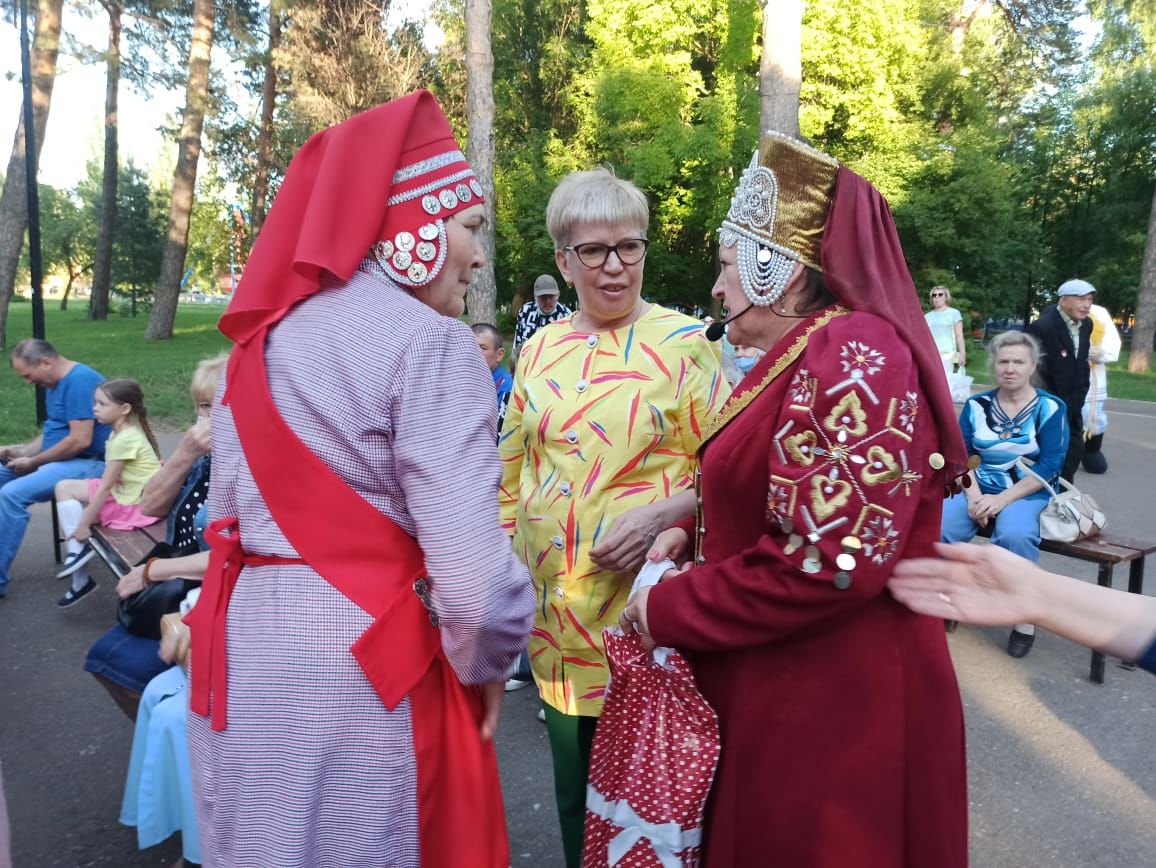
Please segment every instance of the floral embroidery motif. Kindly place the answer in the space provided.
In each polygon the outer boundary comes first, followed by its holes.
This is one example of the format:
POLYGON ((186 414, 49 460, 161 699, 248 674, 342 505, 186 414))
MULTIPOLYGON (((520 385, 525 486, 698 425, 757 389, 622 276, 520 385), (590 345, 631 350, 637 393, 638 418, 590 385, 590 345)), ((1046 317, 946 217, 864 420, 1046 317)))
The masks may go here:
POLYGON ((882 369, 885 363, 885 357, 879 352, 858 341, 849 341, 842 349, 840 354, 843 371, 854 377, 856 371, 860 372, 858 376, 873 375, 882 369))
POLYGON ((887 426, 893 431, 909 441, 914 435, 920 409, 918 395, 914 392, 908 390, 903 398, 891 398, 887 419, 887 426))
POLYGON ((879 513, 867 520, 858 533, 859 538, 863 545, 863 551, 874 563, 882 565, 892 558, 899 548, 899 533, 894 527, 892 516, 879 509, 879 513))
POLYGON ((864 435, 867 430, 867 414, 863 411, 860 399, 856 392, 849 392, 834 406, 824 422, 824 426, 829 430, 836 433, 845 432, 841 439, 845 439, 847 435, 858 437, 864 435))
POLYGON ((814 449, 818 438, 814 431, 808 430, 786 437, 783 443, 786 452, 795 461, 804 466, 809 466, 814 463, 815 455, 814 449))
POLYGON ((791 404, 796 407, 806 409, 812 405, 815 394, 814 388, 815 380, 809 376, 809 372, 804 368, 795 374, 789 388, 791 404))
POLYGON ((781 524, 785 519, 790 519, 795 509, 796 495, 797 490, 795 485, 792 481, 776 476, 772 476, 769 487, 767 504, 768 520, 775 521, 781 524))
POLYGON ((866 459, 867 463, 861 473, 861 480, 868 485, 875 485, 895 480, 902 476, 903 470, 896 461, 893 455, 881 446, 876 444, 871 446, 867 452, 866 459))
POLYGON ((815 516, 820 520, 825 520, 848 503, 852 490, 851 484, 845 480, 839 479, 837 468, 829 476, 821 475, 814 476, 811 481, 811 503, 815 516))

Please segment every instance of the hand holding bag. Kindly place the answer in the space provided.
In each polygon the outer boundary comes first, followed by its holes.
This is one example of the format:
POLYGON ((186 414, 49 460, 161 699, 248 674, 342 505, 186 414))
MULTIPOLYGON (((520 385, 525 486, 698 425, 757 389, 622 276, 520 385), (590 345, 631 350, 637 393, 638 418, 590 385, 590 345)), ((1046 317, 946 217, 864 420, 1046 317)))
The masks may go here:
POLYGON ((1106 516, 1100 509, 1092 497, 1079 491, 1073 484, 1062 478, 1058 479, 1061 489, 1059 493, 1021 458, 1016 463, 1022 470, 1038 479, 1050 496, 1049 502, 1040 516, 1040 535, 1044 539, 1056 542, 1071 543, 1094 537, 1106 526, 1106 516))

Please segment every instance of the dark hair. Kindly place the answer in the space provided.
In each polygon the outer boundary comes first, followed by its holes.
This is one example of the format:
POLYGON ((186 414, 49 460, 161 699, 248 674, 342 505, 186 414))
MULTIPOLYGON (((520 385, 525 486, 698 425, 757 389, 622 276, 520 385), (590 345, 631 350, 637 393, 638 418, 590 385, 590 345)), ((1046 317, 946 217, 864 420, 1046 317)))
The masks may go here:
POLYGON ((143 392, 138 382, 128 378, 120 378, 103 381, 97 388, 101 391, 113 402, 117 404, 128 404, 131 408, 131 415, 135 417, 159 460, 161 455, 158 444, 147 420, 147 410, 144 403, 143 392))
POLYGON ((835 303, 837 299, 827 285, 822 273, 808 266, 804 266, 804 285, 798 302, 795 306, 795 314, 807 314, 819 311, 835 303))
POLYGON ((493 349, 499 349, 504 346, 502 334, 494 325, 486 323, 476 323, 471 327, 474 333, 478 335, 488 335, 493 342, 493 349))
POLYGON ((18 359, 27 364, 36 364, 46 359, 59 358, 59 353, 52 344, 44 340, 35 338, 27 338, 18 342, 12 350, 12 359, 18 359))

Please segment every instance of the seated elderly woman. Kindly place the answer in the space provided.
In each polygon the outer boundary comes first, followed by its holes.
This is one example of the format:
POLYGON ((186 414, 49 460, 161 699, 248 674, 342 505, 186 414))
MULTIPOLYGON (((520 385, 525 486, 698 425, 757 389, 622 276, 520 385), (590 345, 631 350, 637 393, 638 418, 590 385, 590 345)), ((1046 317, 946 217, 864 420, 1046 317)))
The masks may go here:
MULTIPOLYGON (((208 495, 210 464, 209 415, 218 381, 228 357, 221 354, 199 362, 192 379, 191 391, 198 420, 183 437, 175 452, 145 486, 140 505, 145 515, 168 516, 166 540, 151 551, 144 561, 119 580, 116 593, 123 599, 143 589, 145 584, 190 577, 171 568, 177 561, 166 560, 194 554, 204 548, 203 535, 206 518, 204 507, 208 495)), ((87 655, 85 667, 108 691, 126 715, 135 720, 141 694, 150 680, 170 667, 158 655, 159 624, 152 624, 145 635, 137 635, 118 622, 94 643, 87 655)))
MULTIPOLYGON (((989 361, 998 388, 970 397, 961 412, 960 423, 969 453, 980 460, 970 473, 972 484, 945 503, 942 521, 943 542, 960 542, 970 540, 980 528, 993 523, 992 542, 1033 562, 1039 560, 1039 516, 1050 498, 1041 480, 1054 484, 1061 470, 1068 446, 1069 434, 1065 405, 1059 398, 1031 384, 1040 358, 1040 346, 1030 334, 1012 331, 999 334, 989 345, 989 361), (1029 461, 1035 464, 1030 474, 1022 468, 1029 461)), ((1034 641, 1034 625, 1018 623, 1009 636, 1007 653, 1019 659, 1029 652, 1034 641)))

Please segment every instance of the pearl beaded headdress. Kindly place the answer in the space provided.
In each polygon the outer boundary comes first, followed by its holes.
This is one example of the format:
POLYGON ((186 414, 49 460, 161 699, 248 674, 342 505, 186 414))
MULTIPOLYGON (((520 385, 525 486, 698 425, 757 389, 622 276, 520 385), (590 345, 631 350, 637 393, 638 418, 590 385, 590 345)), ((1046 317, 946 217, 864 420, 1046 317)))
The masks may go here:
POLYGON ((728 247, 737 246, 737 267, 744 293, 752 304, 759 307, 769 307, 782 296, 796 261, 820 271, 820 245, 839 165, 835 159, 776 131, 767 131, 741 178, 719 232, 721 244, 728 247))

